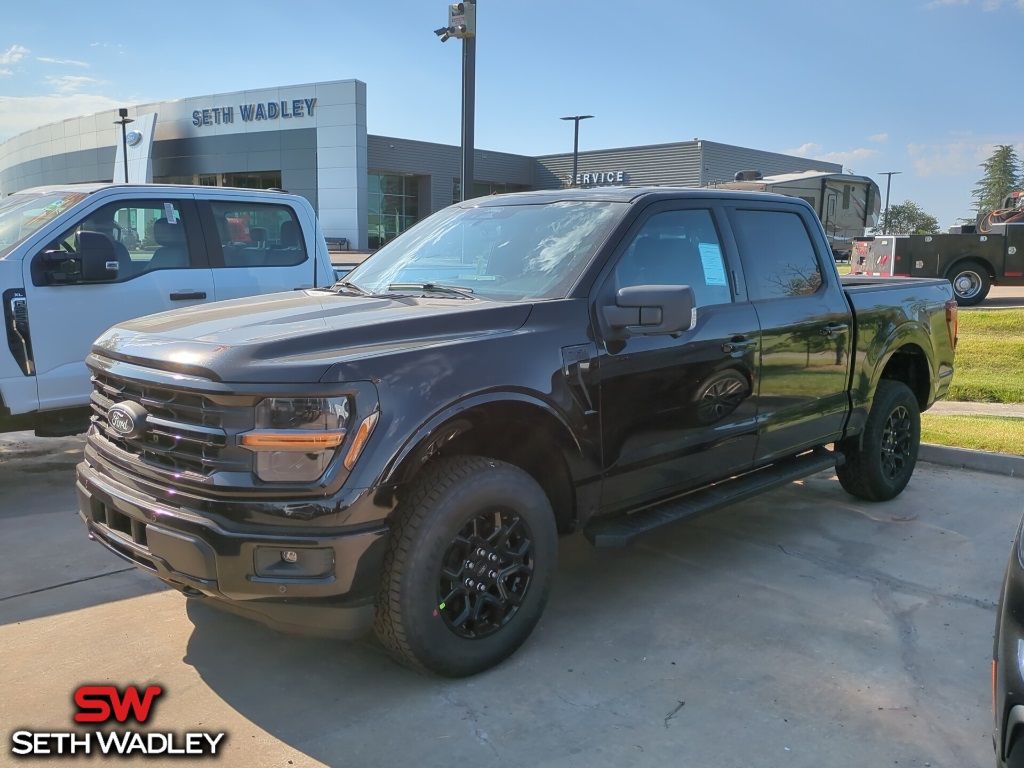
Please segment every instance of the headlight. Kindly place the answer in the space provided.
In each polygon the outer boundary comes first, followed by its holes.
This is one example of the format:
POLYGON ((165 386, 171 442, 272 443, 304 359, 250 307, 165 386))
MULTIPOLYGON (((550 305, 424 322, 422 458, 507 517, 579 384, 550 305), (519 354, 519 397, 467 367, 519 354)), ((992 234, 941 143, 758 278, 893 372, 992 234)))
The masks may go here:
POLYGON ((256 474, 262 480, 270 482, 307 482, 316 480, 323 475, 329 463, 344 442, 352 408, 351 397, 344 396, 321 398, 265 398, 256 408, 255 430, 240 435, 240 445, 256 453, 256 474))

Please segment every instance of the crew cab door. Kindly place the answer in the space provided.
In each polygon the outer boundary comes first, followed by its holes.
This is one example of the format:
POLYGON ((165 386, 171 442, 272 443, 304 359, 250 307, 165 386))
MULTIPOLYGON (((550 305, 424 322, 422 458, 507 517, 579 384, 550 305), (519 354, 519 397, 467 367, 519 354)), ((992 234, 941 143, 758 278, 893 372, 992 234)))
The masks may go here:
POLYGON ((760 338, 757 317, 736 277, 738 270, 723 250, 717 222, 722 214, 715 206, 660 202, 644 213, 623 241, 610 272, 596 290, 595 308, 599 353, 596 361, 604 469, 602 507, 608 512, 698 484, 701 480, 751 468, 756 443, 757 381, 760 338), (689 329, 674 334, 646 333, 642 328, 624 331, 608 325, 605 308, 615 305, 620 288, 647 285, 691 286, 696 306, 689 329))
POLYGON ((761 332, 758 419, 760 434, 756 454, 759 463, 796 452, 800 448, 824 444, 840 437, 850 408, 848 392, 851 366, 852 312, 835 270, 833 258, 822 236, 812 211, 802 206, 744 201, 741 205, 726 206, 740 256, 749 297, 758 316, 761 332))
POLYGON ((297 211, 285 203, 211 199, 199 203, 207 236, 217 300, 229 299, 313 287, 315 283, 315 243, 307 243, 297 211))
POLYGON ((158 197, 141 195, 135 198, 95 204, 24 261, 28 313, 35 361, 39 410, 87 405, 91 388, 84 360, 94 340, 110 327, 127 319, 213 300, 213 281, 193 199, 164 194, 158 197), (106 254, 98 263, 92 258, 98 254, 106 254))

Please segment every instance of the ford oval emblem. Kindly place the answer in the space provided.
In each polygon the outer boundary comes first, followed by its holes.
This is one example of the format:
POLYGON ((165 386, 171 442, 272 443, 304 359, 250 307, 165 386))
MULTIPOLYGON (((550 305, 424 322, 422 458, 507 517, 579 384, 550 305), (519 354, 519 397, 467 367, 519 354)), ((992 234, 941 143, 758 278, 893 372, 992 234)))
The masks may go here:
POLYGON ((131 130, 126 135, 126 141, 129 146, 135 146, 140 143, 143 138, 141 132, 135 130, 131 130))
POLYGON ((112 432, 121 437, 128 438, 134 438, 140 436, 145 428, 148 413, 141 405, 131 402, 125 402, 112 405, 107 413, 107 422, 112 432))

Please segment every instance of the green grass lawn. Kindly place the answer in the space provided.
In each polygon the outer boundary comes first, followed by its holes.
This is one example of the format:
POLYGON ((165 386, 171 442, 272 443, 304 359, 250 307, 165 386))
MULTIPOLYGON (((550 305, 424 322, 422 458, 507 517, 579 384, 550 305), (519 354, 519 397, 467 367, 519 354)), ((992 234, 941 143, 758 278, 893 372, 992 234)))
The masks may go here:
POLYGON ((979 402, 1024 403, 1024 309, 990 310, 972 310, 959 312, 959 339, 955 359, 955 370, 947 400, 979 402))
POLYGON ((1024 419, 1020 418, 972 415, 934 415, 926 412, 922 417, 922 442, 955 447, 1020 455, 1024 454, 1024 419))

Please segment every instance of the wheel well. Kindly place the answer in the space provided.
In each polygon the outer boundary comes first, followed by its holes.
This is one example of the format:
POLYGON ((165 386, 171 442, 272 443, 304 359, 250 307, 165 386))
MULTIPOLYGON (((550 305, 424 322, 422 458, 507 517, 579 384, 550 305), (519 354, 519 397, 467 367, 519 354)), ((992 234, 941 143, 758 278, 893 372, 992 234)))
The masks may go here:
POLYGON ((950 266, 946 272, 946 277, 951 279, 962 266, 965 262, 973 262, 979 265, 985 269, 990 280, 995 280, 995 270, 991 263, 986 259, 981 257, 965 254, 959 258, 950 266))
POLYGON ((922 410, 926 407, 929 394, 930 382, 929 367, 926 355, 921 348, 913 344, 908 344, 895 352, 886 364, 880 378, 901 381, 909 387, 917 399, 919 406, 922 410))
POLYGON ((432 431, 433 438, 409 454, 398 474, 403 483, 411 482, 428 462, 442 456, 475 455, 500 460, 521 468, 534 478, 548 497, 555 515, 557 528, 561 534, 574 530, 577 517, 574 487, 565 454, 576 450, 566 428, 554 417, 539 407, 526 403, 506 401, 481 405, 462 412, 432 431))

